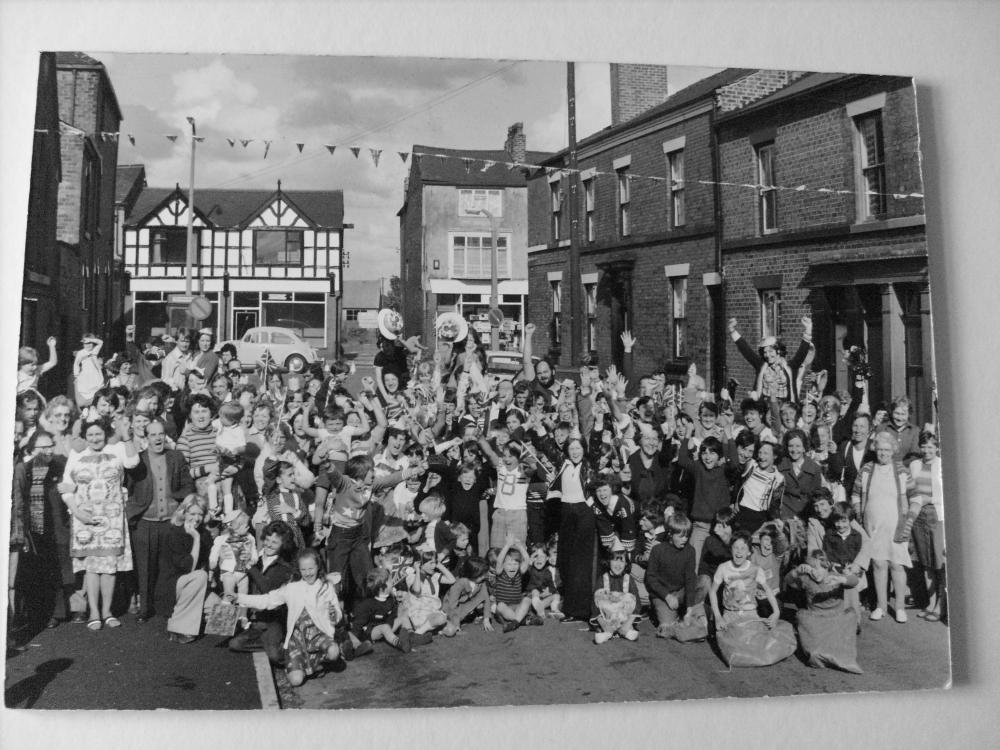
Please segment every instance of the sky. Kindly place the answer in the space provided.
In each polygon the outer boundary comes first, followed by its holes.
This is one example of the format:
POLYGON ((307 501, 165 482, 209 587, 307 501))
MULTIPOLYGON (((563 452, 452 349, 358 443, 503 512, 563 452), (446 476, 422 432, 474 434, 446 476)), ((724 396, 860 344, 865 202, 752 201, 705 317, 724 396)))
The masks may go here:
MULTIPOLYGON (((399 272, 397 212, 402 205, 403 183, 409 167, 397 154, 411 151, 415 144, 453 148, 502 149, 509 124, 524 122, 528 150, 554 151, 567 146, 566 65, 561 63, 500 60, 266 55, 142 54, 87 52, 105 64, 123 112, 122 133, 134 136, 134 146, 126 136, 119 139, 119 165, 144 164, 149 187, 188 186, 190 163, 188 116, 195 118, 198 135, 206 138, 197 146, 195 188, 274 189, 280 179, 283 189, 343 189, 346 222, 354 225, 344 236, 352 261, 344 280, 388 277, 399 272), (383 150, 376 168, 368 148, 383 150), (348 146, 363 148, 356 160, 348 146), (167 134, 181 135, 174 143, 166 138, 167 134), (323 145, 338 146, 332 156, 323 145), (264 141, 271 141, 266 158, 264 141), (237 139, 232 148, 226 138, 237 139)), ((576 64, 577 134, 580 139, 610 124, 609 65, 597 63, 576 64)), ((668 72, 669 94, 719 69, 671 66, 668 72)))

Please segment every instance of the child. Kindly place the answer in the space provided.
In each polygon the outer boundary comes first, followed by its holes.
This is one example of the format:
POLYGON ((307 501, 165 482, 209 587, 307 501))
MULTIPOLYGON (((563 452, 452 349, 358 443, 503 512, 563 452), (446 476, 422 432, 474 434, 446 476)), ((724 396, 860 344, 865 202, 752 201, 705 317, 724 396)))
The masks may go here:
POLYGON ((620 543, 612 549, 607 571, 602 577, 594 594, 594 601, 599 613, 596 619, 601 631, 594 634, 594 644, 607 643, 616 633, 630 641, 636 641, 639 635, 634 626, 638 605, 638 591, 635 582, 627 572, 629 566, 628 553, 620 543))
POLYGON ((433 551, 439 555, 451 552, 455 545, 456 535, 448 524, 441 520, 446 512, 446 507, 443 497, 436 490, 431 492, 419 502, 419 510, 421 519, 424 523, 422 548, 433 551))
POLYGON ((717 512, 714 518, 710 536, 706 541, 702 556, 698 564, 697 592, 695 599, 695 604, 700 604, 705 601, 710 589, 713 588, 713 580, 719 565, 731 559, 729 549, 733 533, 732 521, 735 515, 730 507, 726 507, 717 512))
MULTIPOLYGON (((215 539, 209 558, 209 568, 219 570, 225 596, 238 593, 247 594, 249 589, 248 569, 257 562, 258 554, 254 536, 250 533, 250 519, 245 512, 236 510, 227 514, 224 518, 225 527, 215 539)), ((244 607, 238 614, 245 629, 249 624, 244 607)))
POLYGON ((354 647, 354 656, 360 656, 373 651, 373 642, 383 640, 393 647, 403 651, 401 643, 395 632, 399 626, 397 601, 392 595, 392 587, 389 570, 379 567, 369 571, 366 576, 366 587, 371 596, 359 603, 355 609, 351 626, 350 639, 354 647))
POLYGON ((613 492, 607 475, 599 475, 592 484, 596 502, 592 505, 596 518, 596 524, 601 543, 606 551, 619 544, 630 554, 635 548, 637 533, 637 525, 633 502, 621 498, 613 492))
MULTIPOLYGON (((778 597, 781 589, 781 567, 782 559, 776 552, 776 540, 780 532, 773 524, 765 524, 758 532, 753 539, 752 546, 751 562, 759 567, 764 573, 766 582, 770 590, 778 597)), ((758 591, 757 596, 759 605, 758 612, 764 608, 763 602, 766 598, 762 591, 758 591)))
POLYGON ((447 618, 447 623, 442 631, 445 636, 452 637, 461 631, 461 622, 481 609, 483 613, 483 627, 488 633, 494 630, 487 579, 489 572, 489 565, 484 559, 477 557, 470 557, 465 562, 462 569, 462 577, 458 578, 448 591, 443 604, 443 609, 447 618))
POLYGON ((845 610, 845 593, 858 585, 858 577, 851 572, 837 573, 821 549, 808 553, 807 561, 790 571, 785 578, 786 586, 804 589, 808 608, 798 610, 797 620, 802 649, 807 655, 810 666, 819 667, 827 664, 855 673, 862 673, 856 662, 856 617, 849 607, 845 610))
POLYGON ((238 594, 235 600, 239 606, 261 609, 275 609, 283 605, 287 607, 285 648, 287 652, 286 674, 291 685, 295 687, 301 686, 307 677, 321 671, 325 662, 334 662, 340 659, 340 650, 335 641, 335 625, 344 617, 336 592, 336 585, 340 579, 339 574, 323 575, 320 555, 313 547, 299 550, 297 561, 300 578, 268 593, 260 595, 238 594))
POLYGON ((940 459, 938 455, 939 443, 935 432, 925 430, 920 433, 918 442, 921 458, 910 462, 909 470, 914 482, 914 496, 919 499, 921 506, 912 526, 912 539, 919 567, 924 569, 928 596, 927 607, 917 616, 932 622, 941 621, 943 614, 946 619, 947 611, 942 612, 942 602, 944 598, 944 549, 943 526, 944 514, 940 459))
POLYGON ((265 498, 266 518, 263 522, 283 521, 289 525, 293 532, 297 548, 302 549, 305 545, 301 525, 310 521, 305 500, 295 483, 295 468, 291 463, 284 461, 277 461, 265 472, 275 478, 274 486, 265 498))
POLYGON ((531 613, 531 599, 524 594, 523 577, 529 566, 528 554, 521 540, 509 534, 504 545, 498 554, 495 569, 496 578, 493 587, 493 591, 496 601, 495 613, 503 625, 503 632, 507 633, 516 629, 524 622, 531 625, 542 625, 545 620, 531 613))
MULTIPOLYGON (((648 500, 641 507, 639 517, 639 536, 637 540, 636 553, 632 560, 631 574, 637 585, 639 591, 641 612, 646 612, 650 606, 649 594, 645 583, 646 571, 651 553, 655 546, 665 540, 667 535, 664 518, 664 505, 658 500, 648 500)), ((673 513, 672 506, 669 513, 673 513)))
POLYGON ((554 568, 549 565, 549 555, 545 544, 536 543, 531 546, 529 558, 530 566, 527 571, 526 590, 531 598, 531 605, 534 612, 538 617, 545 618, 547 609, 553 618, 562 619, 563 615, 560 609, 561 598, 556 587, 554 568))
POLYGON ((455 575, 464 568, 466 561, 470 559, 472 555, 471 542, 471 533, 468 527, 461 523, 449 524, 451 534, 455 536, 454 547, 450 559, 450 568, 455 575))
POLYGON ((681 442, 677 460, 678 466, 690 472, 694 479, 694 492, 690 515, 693 525, 691 536, 691 544, 694 548, 697 560, 701 558, 702 547, 710 533, 710 525, 716 513, 730 504, 730 492, 725 470, 722 460, 723 452, 721 441, 713 437, 708 437, 701 443, 700 460, 696 461, 691 454, 694 444, 690 439, 681 442))
POLYGON ((784 485, 784 475, 775 467, 776 447, 771 443, 763 442, 756 445, 755 458, 749 462, 743 473, 741 486, 737 493, 736 499, 738 510, 734 523, 735 528, 753 534, 768 520, 777 516, 784 485))
POLYGON ((680 611, 686 606, 689 613, 693 612, 697 594, 696 562, 694 549, 689 543, 692 525, 687 516, 678 510, 666 519, 666 542, 657 545, 651 550, 645 577, 645 584, 649 592, 649 597, 657 618, 657 637, 668 638, 673 634, 673 629, 680 618, 680 611))
POLYGON ((42 365, 38 365, 39 353, 32 347, 21 347, 18 351, 18 367, 16 393, 19 395, 29 390, 37 390, 37 386, 41 376, 56 366, 58 359, 56 348, 57 342, 56 338, 50 336, 46 341, 49 353, 48 360, 42 365))
POLYGON ((75 353, 73 367, 74 388, 78 408, 84 408, 91 404, 96 393, 104 384, 105 378, 103 368, 103 363, 98 354, 103 344, 102 340, 92 333, 85 333, 81 340, 82 348, 75 353))
POLYGON ((405 616, 401 616, 402 626, 411 632, 413 636, 427 636, 413 640, 418 643, 428 643, 432 632, 441 628, 447 623, 447 618, 442 609, 443 605, 440 596, 442 584, 454 584, 455 578, 439 560, 435 552, 426 550, 421 552, 419 565, 411 567, 406 574, 405 616))
MULTIPOLYGON (((244 410, 239 402, 231 401, 222 404, 218 411, 218 429, 215 441, 215 446, 219 464, 220 487, 223 497, 223 514, 227 515, 232 512, 234 501, 232 491, 233 475, 238 469, 239 459, 246 450, 247 436, 242 424, 244 410)), ((212 505, 217 505, 217 499, 212 505)))
POLYGON ((847 608, 855 611, 858 630, 861 624, 861 613, 860 592, 867 587, 867 577, 863 574, 870 562, 867 535, 854 518, 851 506, 846 503, 836 503, 830 511, 831 526, 824 536, 821 550, 832 565, 838 570, 857 577, 857 583, 845 589, 844 598, 847 608))

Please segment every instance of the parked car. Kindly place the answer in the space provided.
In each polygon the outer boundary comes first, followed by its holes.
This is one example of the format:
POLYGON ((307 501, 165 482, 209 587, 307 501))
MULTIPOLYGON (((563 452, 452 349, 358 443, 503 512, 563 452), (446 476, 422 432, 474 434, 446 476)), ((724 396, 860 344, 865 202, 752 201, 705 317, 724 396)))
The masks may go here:
POLYGON ((220 342, 216 348, 216 352, 225 344, 232 344, 236 349, 238 358, 245 367, 255 365, 263 355, 265 350, 269 350, 273 359, 292 371, 299 371, 306 365, 319 360, 319 354, 295 332, 287 328, 273 327, 255 327, 250 329, 239 339, 220 342))
MULTIPOLYGON (((487 353, 487 375, 494 375, 505 380, 513 380, 522 370, 522 352, 515 350, 499 351, 490 349, 487 353)), ((540 357, 533 356, 532 361, 535 365, 540 361, 540 357)))

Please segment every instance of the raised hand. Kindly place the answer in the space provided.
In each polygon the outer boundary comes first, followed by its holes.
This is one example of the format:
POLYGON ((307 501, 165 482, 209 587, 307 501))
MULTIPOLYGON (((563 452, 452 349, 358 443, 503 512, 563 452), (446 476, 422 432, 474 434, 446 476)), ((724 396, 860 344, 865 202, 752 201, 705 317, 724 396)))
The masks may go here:
POLYGON ((637 339, 633 336, 629 330, 626 330, 621 333, 620 337, 626 353, 630 353, 637 342, 637 339))
POLYGON ((727 330, 730 334, 737 331, 738 326, 738 322, 736 318, 730 318, 727 322, 727 330))
POLYGON ((533 323, 527 323, 524 327, 524 334, 526 338, 532 337, 536 329, 536 325, 533 323))

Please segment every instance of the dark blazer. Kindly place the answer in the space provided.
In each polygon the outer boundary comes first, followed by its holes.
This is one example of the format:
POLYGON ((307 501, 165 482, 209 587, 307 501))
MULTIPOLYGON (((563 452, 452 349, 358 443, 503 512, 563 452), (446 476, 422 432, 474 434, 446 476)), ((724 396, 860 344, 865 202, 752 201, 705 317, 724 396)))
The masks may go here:
MULTIPOLYGON (((159 572, 156 584, 156 611, 165 614, 173 611, 176 600, 176 584, 180 577, 192 572, 192 560, 193 540, 183 527, 171 524, 159 556, 159 572)), ((209 554, 214 540, 203 527, 199 531, 200 542, 198 559, 194 569, 207 571, 209 554)))
POLYGON ((829 467, 833 473, 841 478, 842 484, 847 491, 849 497, 856 478, 862 466, 866 463, 875 461, 875 454, 867 445, 860 464, 855 465, 852 456, 853 452, 851 441, 846 440, 838 444, 836 453, 828 457, 829 467))
MULTIPOLYGON (((292 580, 294 569, 293 564, 280 557, 263 572, 261 559, 247 570, 247 574, 250 580, 250 594, 266 594, 284 585, 292 580)), ((283 624, 286 617, 283 606, 275 610, 258 610, 253 618, 260 622, 273 622, 283 624)))
MULTIPOLYGON (((45 521, 43 534, 55 542, 57 547, 68 546, 70 538, 70 515, 57 486, 62 479, 66 465, 66 457, 54 455, 47 473, 43 481, 46 503, 45 521)), ((36 544, 42 540, 32 539, 30 528, 30 496, 32 467, 35 459, 14 465, 14 502, 19 503, 24 521, 26 537, 36 544)))
MULTIPOLYGON (((134 525, 146 511, 154 498, 155 486, 150 466, 148 451, 142 451, 139 455, 140 461, 134 468, 126 471, 126 488, 129 495, 125 510, 129 524, 134 525)), ((195 485, 190 473, 189 465, 181 452, 176 450, 166 450, 165 454, 167 463, 167 471, 170 484, 168 495, 171 499, 181 502, 187 495, 195 493, 195 485)))

